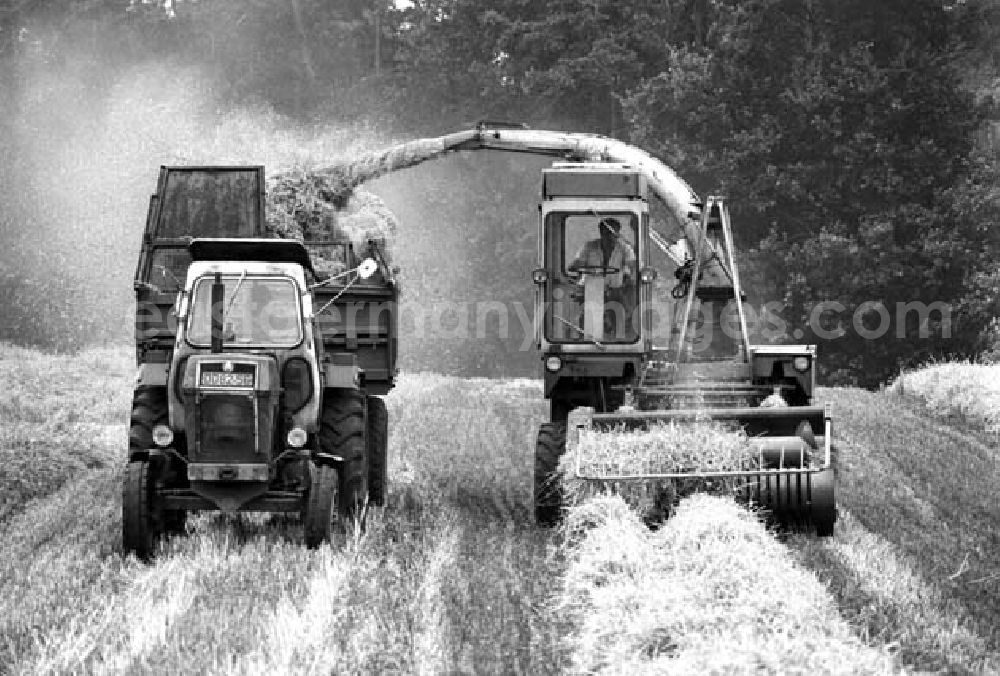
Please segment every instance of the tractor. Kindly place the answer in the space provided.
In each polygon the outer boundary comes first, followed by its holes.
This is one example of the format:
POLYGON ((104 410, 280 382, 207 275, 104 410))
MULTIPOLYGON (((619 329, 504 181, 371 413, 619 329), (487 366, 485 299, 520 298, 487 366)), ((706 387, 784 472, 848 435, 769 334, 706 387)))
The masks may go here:
POLYGON ((153 555, 162 535, 184 532, 189 513, 205 510, 225 512, 288 512, 300 515, 308 548, 329 542, 352 521, 362 526, 367 506, 384 504, 387 487, 387 410, 383 399, 395 382, 397 285, 384 256, 384 243, 372 239, 359 251, 350 240, 306 241, 269 238, 264 219, 264 167, 163 167, 151 202, 134 285, 137 300, 136 337, 138 370, 131 411, 128 458, 123 484, 123 549, 145 559, 153 555), (314 267, 315 260, 337 260, 341 273, 328 274, 314 267))

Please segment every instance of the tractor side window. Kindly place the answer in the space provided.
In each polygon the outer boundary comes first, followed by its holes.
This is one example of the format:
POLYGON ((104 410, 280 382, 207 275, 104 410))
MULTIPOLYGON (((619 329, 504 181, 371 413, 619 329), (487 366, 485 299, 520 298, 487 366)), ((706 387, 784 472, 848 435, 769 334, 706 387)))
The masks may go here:
MULTIPOLYGON (((221 279, 225 287, 224 300, 223 337, 224 345, 254 347, 293 347, 302 340, 301 316, 295 282, 286 278, 251 277, 225 276, 221 279)), ((211 345, 211 291, 214 277, 203 277, 196 282, 188 322, 187 339, 192 345, 206 347, 211 345)))

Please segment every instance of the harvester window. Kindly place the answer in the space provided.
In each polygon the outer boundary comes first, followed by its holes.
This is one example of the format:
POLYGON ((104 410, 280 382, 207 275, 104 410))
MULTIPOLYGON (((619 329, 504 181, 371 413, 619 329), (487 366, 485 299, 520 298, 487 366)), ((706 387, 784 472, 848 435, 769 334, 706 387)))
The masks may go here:
POLYGON ((545 323, 546 338, 552 342, 609 343, 631 343, 638 340, 636 247, 638 224, 638 217, 632 212, 598 213, 592 210, 584 213, 549 213, 546 220, 547 259, 553 274, 549 285, 545 323))
MULTIPOLYGON (((239 275, 221 277, 225 287, 224 300, 223 337, 224 345, 247 347, 293 347, 302 340, 301 312, 294 281, 287 278, 245 276, 241 284, 239 275)), ((195 346, 208 347, 211 343, 211 289, 214 277, 203 277, 195 283, 187 334, 187 341, 195 346)))

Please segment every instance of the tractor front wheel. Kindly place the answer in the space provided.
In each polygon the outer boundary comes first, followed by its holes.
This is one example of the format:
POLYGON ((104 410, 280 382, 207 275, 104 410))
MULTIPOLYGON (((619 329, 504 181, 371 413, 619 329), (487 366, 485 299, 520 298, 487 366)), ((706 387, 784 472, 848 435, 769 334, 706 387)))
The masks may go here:
MULTIPOLYGON (((129 433, 129 447, 130 457, 134 454, 143 454, 154 446, 152 432, 155 426, 168 424, 168 406, 166 389, 161 387, 141 387, 134 391, 129 433)), ((184 534, 186 526, 186 512, 182 510, 164 510, 162 515, 163 531, 167 534, 184 534)), ((157 476, 161 481, 169 479, 163 474, 172 475, 176 472, 171 467, 172 459, 166 458, 163 465, 154 466, 151 470, 161 470, 157 476)), ((176 438, 175 443, 176 450, 183 455, 187 453, 182 438, 176 438)))
POLYGON ((123 484, 122 519, 124 549, 126 553, 133 553, 142 560, 148 560, 153 554, 158 537, 162 531, 161 516, 156 489, 155 468, 149 460, 131 461, 127 466, 123 484))
POLYGON ((557 473, 559 461, 565 451, 566 437, 566 423, 544 423, 540 427, 536 441, 534 475, 534 502, 536 521, 541 526, 550 527, 558 524, 563 517, 563 496, 557 473))
POLYGON ((304 536, 306 547, 317 548, 323 543, 332 541, 333 534, 340 529, 340 515, 337 507, 339 478, 337 470, 331 466, 325 465, 315 466, 310 463, 310 485, 304 512, 304 536))

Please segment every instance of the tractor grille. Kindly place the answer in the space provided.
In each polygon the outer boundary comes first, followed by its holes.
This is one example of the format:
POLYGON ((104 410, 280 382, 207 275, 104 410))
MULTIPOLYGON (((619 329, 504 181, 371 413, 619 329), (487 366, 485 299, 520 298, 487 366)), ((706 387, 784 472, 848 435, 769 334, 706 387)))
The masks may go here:
POLYGON ((254 395, 203 395, 198 405, 198 444, 196 462, 250 462, 258 455, 257 419, 254 395))

